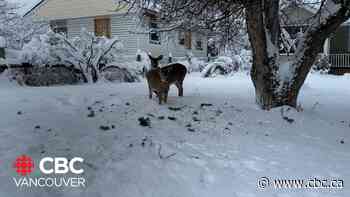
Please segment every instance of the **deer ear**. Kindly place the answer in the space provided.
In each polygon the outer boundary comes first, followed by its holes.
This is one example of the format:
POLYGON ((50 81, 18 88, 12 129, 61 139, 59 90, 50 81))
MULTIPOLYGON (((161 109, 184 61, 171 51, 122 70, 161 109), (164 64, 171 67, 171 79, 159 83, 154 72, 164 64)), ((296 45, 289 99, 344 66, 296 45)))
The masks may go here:
POLYGON ((151 55, 153 54, 149 53, 147 54, 150 59, 154 60, 155 58, 151 55))

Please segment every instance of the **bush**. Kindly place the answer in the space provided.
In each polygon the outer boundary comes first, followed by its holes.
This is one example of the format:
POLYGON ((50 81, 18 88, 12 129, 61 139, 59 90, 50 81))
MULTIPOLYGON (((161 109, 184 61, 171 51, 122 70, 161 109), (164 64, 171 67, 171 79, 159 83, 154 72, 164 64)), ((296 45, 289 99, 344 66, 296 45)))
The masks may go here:
POLYGON ((314 72, 318 72, 322 74, 328 74, 330 70, 331 65, 329 61, 329 58, 326 56, 322 56, 322 57, 318 59, 312 68, 313 73, 314 72))
MULTIPOLYGON (((79 37, 71 39, 66 38, 64 35, 58 34, 50 31, 46 34, 38 36, 32 39, 32 41, 25 45, 22 53, 21 62, 28 63, 40 67, 48 65, 64 65, 68 67, 72 66, 74 70, 79 70, 84 82, 96 82, 107 73, 103 73, 103 71, 107 65, 112 65, 122 57, 122 50, 123 46, 121 41, 117 37, 110 39, 103 37, 97 37, 93 34, 83 29, 79 37)), ((118 73, 117 75, 121 75, 121 72, 130 74, 134 72, 127 66, 118 70, 114 69, 110 69, 118 73)), ((127 79, 123 77, 119 79, 127 79)), ((112 72, 109 72, 109 77, 112 72)))
POLYGON ((222 56, 220 57, 219 57, 212 62, 208 64, 207 65, 202 71, 202 77, 214 77, 218 75, 227 75, 234 72, 238 71, 239 66, 237 61, 233 61, 232 58, 223 56, 222 56))
POLYGON ((73 70, 66 67, 35 67, 31 69, 30 68, 30 73, 23 76, 23 83, 29 86, 45 86, 66 85, 72 85, 77 84, 81 82, 78 75, 73 70))
POLYGON ((137 74, 124 67, 120 66, 110 65, 104 69, 102 70, 102 74, 105 79, 112 82, 127 82, 131 83, 134 82, 138 82, 140 81, 137 74))

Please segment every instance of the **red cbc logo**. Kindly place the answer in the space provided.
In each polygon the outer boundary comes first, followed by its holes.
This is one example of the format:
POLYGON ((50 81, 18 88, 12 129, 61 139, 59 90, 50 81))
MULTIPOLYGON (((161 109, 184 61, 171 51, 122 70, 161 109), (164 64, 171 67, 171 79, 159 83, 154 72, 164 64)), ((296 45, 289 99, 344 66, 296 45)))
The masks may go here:
POLYGON ((31 157, 24 155, 17 157, 13 164, 13 168, 15 169, 18 174, 19 175, 26 176, 33 172, 34 168, 34 162, 31 157))

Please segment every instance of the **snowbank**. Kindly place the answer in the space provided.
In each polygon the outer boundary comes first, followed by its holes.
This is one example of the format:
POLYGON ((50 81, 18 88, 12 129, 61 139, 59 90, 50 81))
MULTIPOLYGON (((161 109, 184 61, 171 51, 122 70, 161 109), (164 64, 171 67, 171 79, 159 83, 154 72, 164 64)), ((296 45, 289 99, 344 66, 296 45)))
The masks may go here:
POLYGON ((171 88, 168 105, 159 106, 156 99, 148 100, 146 82, 127 84, 114 84, 108 83, 80 86, 69 86, 45 88, 24 88, 4 85, 0 80, 0 109, 7 114, 0 119, 0 158, 3 166, 0 170, 0 196, 20 197, 25 193, 25 197, 51 196, 80 197, 112 196, 133 197, 177 197, 211 197, 215 196, 252 197, 301 197, 341 197, 350 196, 350 190, 346 187, 346 183, 350 182, 350 150, 349 117, 350 105, 348 101, 350 94, 349 76, 309 75, 300 95, 303 111, 298 112, 284 108, 283 116, 280 108, 268 112, 260 110, 254 100, 254 89, 249 76, 239 73, 233 78, 202 78, 196 73, 187 76, 184 86, 185 95, 182 99, 176 96, 176 88, 171 88), (15 176, 11 163, 19 154, 28 154, 36 160, 45 156, 79 156, 84 158, 84 176, 88 182, 87 188, 53 189, 32 189, 31 192, 18 191, 10 177, 15 176), (257 182, 260 177, 278 178, 283 179, 297 178, 342 179, 345 185, 344 189, 279 189, 271 188, 262 190, 257 187, 257 182), (139 117, 149 117, 152 127, 141 127, 138 122, 139 117), (101 131, 100 126, 110 129, 101 131), (92 109, 94 116, 90 116, 92 109))

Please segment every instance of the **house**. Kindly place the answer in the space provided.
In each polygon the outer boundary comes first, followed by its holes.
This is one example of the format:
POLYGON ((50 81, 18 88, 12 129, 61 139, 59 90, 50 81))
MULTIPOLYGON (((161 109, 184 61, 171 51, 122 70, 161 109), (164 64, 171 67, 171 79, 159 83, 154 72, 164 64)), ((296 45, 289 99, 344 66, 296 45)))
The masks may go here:
POLYGON ((126 55, 135 55, 139 50, 149 52, 155 51, 167 57, 170 54, 176 58, 184 57, 191 52, 196 57, 207 57, 207 37, 205 33, 199 32, 185 32, 180 30, 164 31, 159 31, 160 27, 155 13, 147 12, 141 23, 136 14, 137 13, 127 13, 127 7, 122 5, 118 5, 112 0, 42 0, 24 15, 27 17, 32 17, 38 21, 49 21, 52 29, 56 32, 64 33, 70 38, 79 36, 81 29, 84 28, 98 36, 112 37, 117 36, 122 40, 125 48, 126 55))
MULTIPOLYGON (((329 38, 326 41, 323 48, 320 52, 320 56, 327 57, 331 66, 331 72, 337 74, 342 74, 350 72, 350 21, 347 21, 329 38)), ((299 35, 299 32, 304 32, 308 27, 313 17, 316 13, 317 9, 307 5, 301 6, 294 3, 291 3, 281 9, 281 24, 283 28, 282 33, 288 32, 288 34, 283 37, 287 37, 289 36, 292 43, 288 43, 283 45, 288 47, 282 47, 282 53, 288 54, 294 52, 296 43, 293 43, 299 35)))

